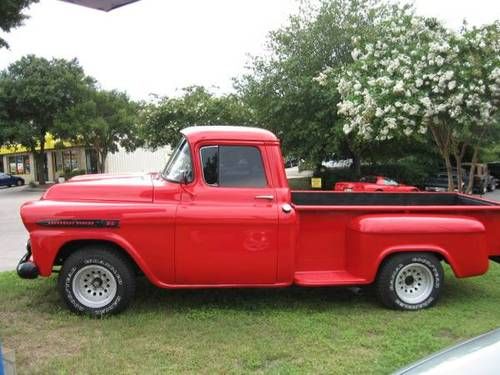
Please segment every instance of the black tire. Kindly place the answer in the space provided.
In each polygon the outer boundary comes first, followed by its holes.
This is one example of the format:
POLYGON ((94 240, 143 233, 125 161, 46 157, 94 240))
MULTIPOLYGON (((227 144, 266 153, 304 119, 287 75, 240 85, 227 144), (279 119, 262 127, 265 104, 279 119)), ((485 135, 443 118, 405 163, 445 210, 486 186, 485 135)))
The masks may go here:
POLYGON ((428 253, 401 253, 392 256, 383 263, 379 270, 376 282, 375 288, 377 296, 382 304, 389 308, 399 310, 419 310, 433 306, 437 301, 441 292, 444 280, 444 274, 442 266, 439 260, 435 255, 428 253))
MULTIPOLYGON (((71 311, 98 317, 118 313, 124 310, 132 300, 135 293, 136 283, 134 269, 127 258, 117 250, 104 246, 94 245, 81 248, 70 255, 64 262, 58 280, 58 289, 62 298, 71 311), (102 279, 100 274, 94 278, 93 272, 89 271, 91 278, 88 282, 89 287, 87 296, 91 298, 101 291, 108 293, 109 302, 101 299, 102 306, 91 306, 92 302, 84 303, 88 286, 78 288, 78 281, 85 277, 85 272, 90 269, 97 269, 97 274, 102 270, 102 279), (106 287, 106 282, 111 282, 112 286, 109 293, 106 287), (99 280, 99 285, 94 283, 99 280)), ((108 289, 111 284, 107 284, 108 289)))
POLYGON ((20 179, 16 181, 16 186, 22 186, 24 185, 24 181, 20 179))

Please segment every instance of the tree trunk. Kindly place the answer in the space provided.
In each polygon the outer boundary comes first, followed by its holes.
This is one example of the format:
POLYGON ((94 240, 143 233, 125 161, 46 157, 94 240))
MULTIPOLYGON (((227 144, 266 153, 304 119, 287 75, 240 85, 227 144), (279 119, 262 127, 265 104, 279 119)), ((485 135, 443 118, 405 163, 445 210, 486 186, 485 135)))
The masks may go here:
POLYGON ((466 191, 470 195, 473 191, 474 180, 475 172, 477 161, 478 156, 479 148, 477 145, 475 148, 474 146, 473 157, 472 155, 471 165, 469 173, 469 178, 468 185, 466 191))
POLYGON ((45 163, 45 132, 41 132, 40 135, 39 141, 40 145, 40 149, 39 152, 34 152, 37 174, 37 178, 39 185, 45 185, 45 167, 44 169, 45 163))
POLYGON ((445 163, 448 179, 448 191, 454 191, 453 172, 451 162, 450 160, 451 132, 447 124, 443 123, 440 126, 432 124, 429 127, 445 163))
POLYGON ((97 156, 97 163, 98 173, 105 173, 105 164, 107 157, 107 151, 103 150, 96 150, 97 156))
POLYGON ((449 155, 443 155, 446 167, 448 179, 448 191, 453 192, 454 190, 453 172, 451 162, 449 155))
POLYGON ((464 191, 463 186, 462 165, 462 161, 465 154, 467 148, 467 144, 464 143, 461 148, 460 152, 455 148, 454 152, 455 162, 456 160, 457 176, 457 188, 458 192, 462 193, 464 191))

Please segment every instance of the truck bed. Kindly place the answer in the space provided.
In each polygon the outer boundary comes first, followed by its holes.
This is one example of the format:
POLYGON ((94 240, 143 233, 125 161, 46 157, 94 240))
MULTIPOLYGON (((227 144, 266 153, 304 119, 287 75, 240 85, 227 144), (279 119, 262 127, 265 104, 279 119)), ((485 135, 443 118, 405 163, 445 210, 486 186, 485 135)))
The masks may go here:
POLYGON ((463 206, 500 206, 499 203, 457 193, 432 193, 428 192, 402 193, 374 192, 375 193, 355 192, 350 193, 346 192, 320 191, 292 191, 292 202, 297 206, 463 206))
POLYGON ((457 193, 442 193, 418 192, 414 193, 370 192, 294 191, 292 195, 292 201, 300 218, 300 233, 296 250, 295 263, 296 270, 294 282, 299 285, 309 286, 320 285, 356 285, 370 283, 374 280, 375 274, 369 272, 369 265, 378 264, 378 257, 391 249, 411 247, 411 251, 428 251, 431 244, 439 249, 445 249, 455 256, 462 256, 460 263, 470 265, 477 261, 476 267, 467 267, 467 273, 455 267, 455 276, 462 277, 483 273, 487 270, 488 256, 493 257, 500 253, 500 239, 496 234, 500 229, 500 223, 496 220, 500 213, 500 204, 475 197, 457 193))

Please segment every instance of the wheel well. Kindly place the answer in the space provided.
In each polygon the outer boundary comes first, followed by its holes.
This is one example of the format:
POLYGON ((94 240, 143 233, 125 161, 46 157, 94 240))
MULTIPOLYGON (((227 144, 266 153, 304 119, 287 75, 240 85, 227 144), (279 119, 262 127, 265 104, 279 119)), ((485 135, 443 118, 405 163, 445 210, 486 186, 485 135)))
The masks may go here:
POLYGON ((403 251, 395 251, 389 254, 383 258, 378 267, 377 270, 375 278, 377 278, 381 268, 390 259, 395 256, 402 254, 415 253, 433 254, 439 261, 443 261, 449 264, 449 263, 445 256, 442 254, 436 251, 432 250, 405 250, 403 251))
POLYGON ((122 247, 111 241, 103 240, 74 240, 66 243, 60 248, 55 258, 54 265, 62 265, 67 258, 75 251, 83 247, 91 245, 106 247, 109 251, 118 252, 122 254, 128 261, 131 266, 135 269, 136 273, 141 273, 141 270, 131 256, 122 247))

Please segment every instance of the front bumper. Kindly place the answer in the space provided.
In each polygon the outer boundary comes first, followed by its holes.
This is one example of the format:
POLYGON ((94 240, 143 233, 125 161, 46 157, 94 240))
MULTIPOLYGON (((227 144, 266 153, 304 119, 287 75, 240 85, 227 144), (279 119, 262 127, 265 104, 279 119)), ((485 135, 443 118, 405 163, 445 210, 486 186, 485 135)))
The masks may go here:
POLYGON ((19 262, 16 270, 19 277, 26 279, 34 279, 39 276, 39 272, 38 268, 34 262, 30 261, 31 255, 32 255, 30 242, 28 241, 26 248, 27 251, 25 255, 21 258, 19 262))

